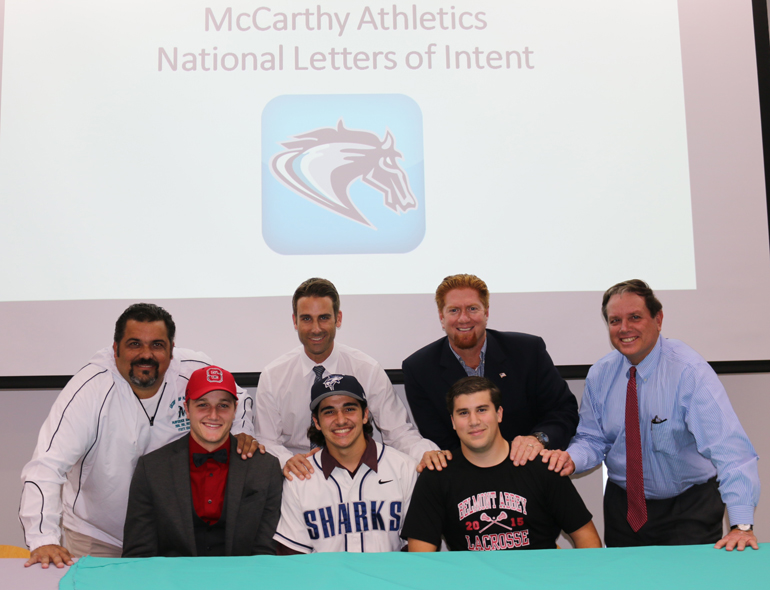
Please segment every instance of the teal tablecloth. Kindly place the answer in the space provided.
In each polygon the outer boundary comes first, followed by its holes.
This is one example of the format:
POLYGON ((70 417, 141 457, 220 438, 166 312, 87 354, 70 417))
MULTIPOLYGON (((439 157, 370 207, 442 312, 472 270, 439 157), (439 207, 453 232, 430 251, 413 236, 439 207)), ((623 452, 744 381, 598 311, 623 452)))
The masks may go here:
POLYGON ((770 587, 770 544, 762 544, 759 551, 729 552, 716 550, 712 546, 652 547, 633 549, 607 549, 437 553, 429 554, 390 553, 372 554, 331 553, 278 557, 108 559, 88 557, 79 560, 60 582, 60 590, 140 590, 161 589, 210 590, 229 588, 337 590, 344 588, 367 590, 416 589, 512 589, 516 588, 584 590, 721 588, 736 586, 758 589, 770 587))

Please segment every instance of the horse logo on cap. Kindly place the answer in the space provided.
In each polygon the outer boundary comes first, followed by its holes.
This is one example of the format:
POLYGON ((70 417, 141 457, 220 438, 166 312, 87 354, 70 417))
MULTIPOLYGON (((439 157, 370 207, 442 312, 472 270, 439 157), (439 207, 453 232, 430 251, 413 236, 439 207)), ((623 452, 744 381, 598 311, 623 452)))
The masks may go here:
POLYGON ((334 391, 335 386, 341 382, 343 376, 339 375, 333 375, 328 377, 323 383, 326 388, 332 391, 334 391))

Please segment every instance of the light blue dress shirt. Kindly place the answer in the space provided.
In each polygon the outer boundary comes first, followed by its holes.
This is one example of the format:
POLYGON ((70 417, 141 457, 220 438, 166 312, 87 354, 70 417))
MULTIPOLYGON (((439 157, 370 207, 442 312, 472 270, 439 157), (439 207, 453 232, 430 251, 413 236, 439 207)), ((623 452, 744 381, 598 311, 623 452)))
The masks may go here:
POLYGON ((468 376, 475 376, 484 377, 485 367, 485 357, 488 339, 485 339, 480 352, 480 362, 477 368, 475 370, 467 365, 456 351, 450 345, 450 349, 461 365, 468 376))
MULTIPOLYGON (((760 487, 756 452, 743 429, 715 372, 699 354, 680 341, 659 337, 655 347, 637 367, 637 382, 645 494, 649 500, 676 497, 695 484, 702 484, 717 474, 721 497, 727 507, 731 524, 753 524, 754 509, 759 501, 760 487)), ((620 352, 613 351, 595 364, 589 371, 581 404, 578 429, 567 450, 575 463, 577 474, 605 461, 610 480, 625 489, 626 466, 625 409, 626 391, 631 364, 620 352)))

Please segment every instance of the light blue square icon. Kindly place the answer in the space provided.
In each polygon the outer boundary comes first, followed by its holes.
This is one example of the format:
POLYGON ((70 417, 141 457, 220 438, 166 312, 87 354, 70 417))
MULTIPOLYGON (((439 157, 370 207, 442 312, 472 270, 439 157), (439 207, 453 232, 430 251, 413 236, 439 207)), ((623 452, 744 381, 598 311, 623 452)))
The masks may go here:
POLYGON ((422 113, 414 99, 398 94, 372 95, 283 95, 270 100, 262 114, 262 233, 268 247, 281 254, 328 254, 405 253, 417 247, 425 235, 425 206, 422 113))

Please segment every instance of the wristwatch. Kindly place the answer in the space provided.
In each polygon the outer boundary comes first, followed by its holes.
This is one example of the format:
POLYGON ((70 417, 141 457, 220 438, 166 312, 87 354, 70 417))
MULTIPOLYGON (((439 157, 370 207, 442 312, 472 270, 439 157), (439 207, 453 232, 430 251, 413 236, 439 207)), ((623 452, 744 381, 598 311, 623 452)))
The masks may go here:
POLYGON ((548 435, 543 432, 535 432, 530 435, 533 436, 543 445, 544 449, 548 449, 549 439, 548 435))
POLYGON ((753 531, 753 525, 751 524, 738 524, 733 526, 732 525, 731 530, 737 529, 743 532, 746 532, 753 531))

